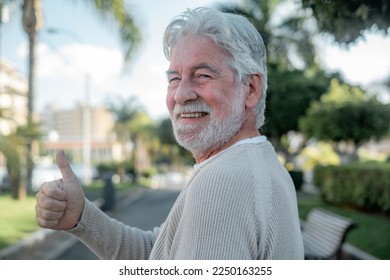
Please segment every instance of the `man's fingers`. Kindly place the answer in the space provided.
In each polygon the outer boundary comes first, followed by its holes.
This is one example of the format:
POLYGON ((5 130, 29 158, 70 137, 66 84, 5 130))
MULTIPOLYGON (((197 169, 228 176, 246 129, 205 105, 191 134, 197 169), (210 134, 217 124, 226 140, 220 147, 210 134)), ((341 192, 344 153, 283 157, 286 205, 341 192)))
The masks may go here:
POLYGON ((47 220, 40 218, 42 217, 36 216, 36 220, 39 226, 43 228, 54 228, 55 226, 59 224, 59 220, 47 220))
POLYGON ((69 163, 65 156, 65 154, 63 150, 59 150, 56 155, 56 160, 57 166, 58 166, 63 177, 63 179, 70 179, 76 177, 74 173, 71 168, 69 163))
POLYGON ((67 206, 67 202, 65 201, 61 201, 51 198, 47 197, 42 194, 37 194, 37 205, 39 208, 51 211, 58 212, 65 211, 65 210, 67 206))
POLYGON ((39 191, 36 195, 36 203, 37 205, 36 210, 43 209, 56 212, 62 212, 66 210, 67 204, 67 194, 63 190, 59 188, 59 184, 61 183, 61 179, 49 182, 43 183, 39 191))
POLYGON ((43 208, 42 208, 38 205, 36 205, 36 209, 37 217, 41 218, 41 219, 49 221, 60 220, 64 214, 64 211, 59 211, 59 212, 47 210, 43 208))
MULTIPOLYGON (((46 192, 52 196, 47 196, 43 190, 41 190, 36 194, 37 202, 35 208, 36 216, 36 220, 38 224, 42 227, 47 228, 51 228, 57 225, 60 221, 64 215, 67 205, 67 200, 59 200, 52 197, 59 196, 55 194, 60 194, 60 197, 64 197, 64 192, 56 187, 46 188, 46 192)), ((41 188, 45 190, 45 187, 41 188)))
POLYGON ((40 188, 39 192, 37 194, 37 199, 39 195, 44 195, 51 198, 62 201, 67 199, 67 195, 65 191, 63 191, 62 184, 63 184, 62 179, 57 180, 43 183, 40 188))

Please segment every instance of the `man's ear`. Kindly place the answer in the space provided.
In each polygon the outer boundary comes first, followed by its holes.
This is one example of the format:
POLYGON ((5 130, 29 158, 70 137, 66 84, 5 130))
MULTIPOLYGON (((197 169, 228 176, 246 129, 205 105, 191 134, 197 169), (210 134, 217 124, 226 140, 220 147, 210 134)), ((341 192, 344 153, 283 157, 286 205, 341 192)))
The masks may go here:
POLYGON ((249 90, 247 93, 246 98, 245 104, 247 108, 255 108, 257 105, 261 97, 262 93, 262 80, 260 74, 253 74, 248 77, 248 81, 247 83, 249 90))

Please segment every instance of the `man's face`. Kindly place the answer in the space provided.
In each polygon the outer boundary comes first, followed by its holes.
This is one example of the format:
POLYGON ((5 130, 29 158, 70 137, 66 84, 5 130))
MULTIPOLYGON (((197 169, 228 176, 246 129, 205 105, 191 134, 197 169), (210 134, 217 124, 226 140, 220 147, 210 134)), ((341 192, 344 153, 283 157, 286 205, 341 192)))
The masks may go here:
POLYGON ((167 75, 169 84, 166 102, 172 122, 175 136, 179 144, 196 154, 220 148, 232 138, 240 129, 243 123, 245 107, 243 94, 237 89, 234 72, 229 66, 230 56, 209 38, 202 36, 189 35, 182 38, 174 47, 170 65, 167 75))

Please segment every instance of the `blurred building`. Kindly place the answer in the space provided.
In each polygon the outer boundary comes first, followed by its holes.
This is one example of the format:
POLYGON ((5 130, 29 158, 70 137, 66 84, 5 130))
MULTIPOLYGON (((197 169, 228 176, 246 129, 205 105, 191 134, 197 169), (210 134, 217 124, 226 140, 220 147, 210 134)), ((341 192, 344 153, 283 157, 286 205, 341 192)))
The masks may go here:
POLYGON ((90 115, 89 122, 85 124, 84 117, 84 112, 85 108, 82 103, 72 109, 62 109, 54 105, 47 106, 40 117, 44 136, 41 154, 53 155, 59 149, 65 150, 68 158, 74 163, 83 163, 83 152, 85 148, 85 136, 84 125, 89 125, 88 129, 89 133, 90 160, 93 165, 103 162, 112 161, 117 161, 121 160, 121 146, 117 143, 113 132, 114 120, 111 112, 107 109, 103 107, 92 107, 88 109, 90 115))
POLYGON ((17 126, 26 124, 27 114, 27 98, 28 82, 16 69, 12 64, 4 61, 0 61, 0 117, 0 135, 8 135, 15 130, 17 126))

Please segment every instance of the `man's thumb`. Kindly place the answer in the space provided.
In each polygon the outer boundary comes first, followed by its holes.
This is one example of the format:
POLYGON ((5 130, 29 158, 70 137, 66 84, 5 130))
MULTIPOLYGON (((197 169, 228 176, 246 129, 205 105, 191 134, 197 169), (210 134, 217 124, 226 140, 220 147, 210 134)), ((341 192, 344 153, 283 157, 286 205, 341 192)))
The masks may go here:
POLYGON ((74 172, 72 170, 68 161, 65 156, 65 154, 63 150, 59 150, 56 155, 56 162, 62 175, 63 179, 67 179, 74 178, 75 176, 74 172))

